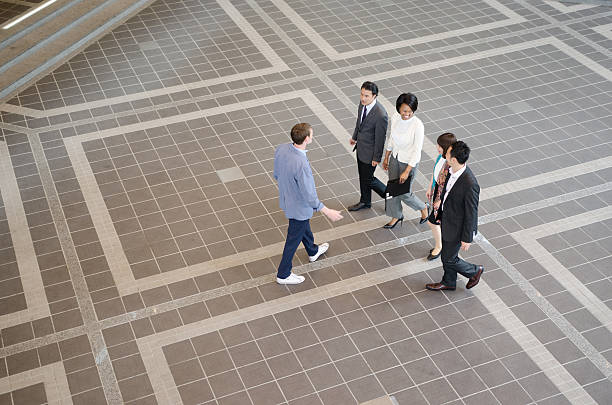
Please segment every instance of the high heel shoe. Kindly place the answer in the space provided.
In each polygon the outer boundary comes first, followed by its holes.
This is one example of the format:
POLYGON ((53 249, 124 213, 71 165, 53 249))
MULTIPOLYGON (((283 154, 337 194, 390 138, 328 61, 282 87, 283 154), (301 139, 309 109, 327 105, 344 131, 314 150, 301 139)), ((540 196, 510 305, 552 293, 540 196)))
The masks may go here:
POLYGON ((433 247, 430 251, 428 257, 427 255, 427 260, 430 261, 437 259, 440 255, 441 253, 441 249, 438 254, 434 255, 433 254, 434 249, 433 247))
POLYGON ((391 224, 391 222, 388 223, 383 226, 383 228, 388 229, 392 229, 399 223, 403 223, 404 218, 403 217, 396 220, 395 223, 391 224))

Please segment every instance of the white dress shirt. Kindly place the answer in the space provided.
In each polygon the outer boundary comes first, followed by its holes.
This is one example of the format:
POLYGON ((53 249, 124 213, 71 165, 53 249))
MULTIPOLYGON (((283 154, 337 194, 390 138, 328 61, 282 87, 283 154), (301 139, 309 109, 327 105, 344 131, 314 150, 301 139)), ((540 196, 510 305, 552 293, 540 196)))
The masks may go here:
POLYGON ((363 107, 367 108, 366 109, 366 115, 364 118, 363 112, 361 116, 361 120, 360 124, 363 123, 363 119, 371 112, 371 109, 375 106, 377 101, 375 97, 374 100, 369 104, 363 107))
POLYGON ((424 139, 424 127, 422 121, 417 117, 413 115, 409 120, 402 120, 400 113, 395 113, 391 118, 391 135, 387 144, 386 150, 390 152, 398 161, 414 167, 419 163, 424 139))
POLYGON ((449 172, 450 176, 447 178, 446 183, 446 190, 443 201, 442 208, 443 209, 445 203, 449 194, 449 193, 457 180, 463 173, 465 171, 466 165, 462 165, 464 166, 455 173, 453 173, 453 171, 452 167, 449 168, 449 172))

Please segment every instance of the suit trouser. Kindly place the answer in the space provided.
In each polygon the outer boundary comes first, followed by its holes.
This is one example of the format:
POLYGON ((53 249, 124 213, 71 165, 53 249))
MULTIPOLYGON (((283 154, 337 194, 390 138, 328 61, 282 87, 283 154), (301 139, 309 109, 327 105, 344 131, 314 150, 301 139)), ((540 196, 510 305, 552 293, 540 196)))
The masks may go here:
POLYGON ((291 273, 293 257, 300 243, 303 243, 306 250, 309 256, 314 256, 318 251, 318 246, 314 242, 314 237, 311 230, 309 220, 303 220, 289 219, 289 225, 287 233, 287 238, 284 247, 282 258, 277 273, 277 277, 283 279, 288 277, 291 273))
POLYGON ((458 273, 467 278, 474 276, 477 272, 477 267, 474 265, 458 257, 458 254, 461 247, 461 241, 456 241, 442 240, 441 260, 443 265, 444 273, 442 280, 442 284, 451 287, 455 287, 458 273))
MULTIPOLYGON (((426 208, 426 204, 422 201, 411 191, 410 193, 406 193, 386 200, 386 205, 385 209, 387 215, 393 218, 403 218, 401 201, 403 201, 408 207, 419 211, 426 208)), ((389 179, 398 179, 408 165, 399 161, 391 155, 388 170, 389 179)), ((410 181, 410 188, 412 191, 412 184, 416 176, 418 164, 416 164, 412 169, 409 177, 407 181, 410 181)))
POLYGON ((371 191, 373 190, 384 199, 385 197, 385 193, 386 185, 373 175, 377 166, 372 166, 371 162, 367 163, 362 162, 357 158, 361 197, 359 202, 369 205, 371 204, 371 191))

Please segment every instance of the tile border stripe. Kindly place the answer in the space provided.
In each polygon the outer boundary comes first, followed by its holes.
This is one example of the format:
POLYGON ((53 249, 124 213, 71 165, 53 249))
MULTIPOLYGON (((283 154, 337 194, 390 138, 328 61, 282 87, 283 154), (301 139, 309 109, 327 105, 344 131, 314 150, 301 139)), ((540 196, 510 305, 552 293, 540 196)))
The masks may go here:
POLYGON ((41 118, 105 106, 159 96, 181 91, 186 91, 227 82, 282 72, 290 69, 282 59, 270 46, 265 40, 228 0, 216 0, 220 6, 244 33, 258 50, 265 56, 272 66, 267 68, 210 79, 168 87, 160 89, 147 91, 73 105, 45 110, 40 110, 14 105, 7 103, 0 105, 0 110, 22 115, 41 118))
POLYGON ((50 312, 33 242, 20 194, 18 185, 12 165, 9 151, 6 143, 0 141, 0 188, 3 192, 2 195, 4 202, 6 215, 12 240, 20 277, 28 309, 0 316, 0 322, 4 328, 48 316, 50 312))
POLYGON ((381 44, 367 48, 344 52, 338 52, 294 10, 283 0, 269 0, 296 25, 304 35, 308 38, 331 60, 341 60, 353 57, 357 57, 373 53, 377 53, 432 41, 450 38, 466 34, 474 33, 524 22, 526 19, 495 0, 482 0, 486 3, 508 17, 508 19, 500 21, 445 32, 441 33, 422 36, 396 42, 381 44))

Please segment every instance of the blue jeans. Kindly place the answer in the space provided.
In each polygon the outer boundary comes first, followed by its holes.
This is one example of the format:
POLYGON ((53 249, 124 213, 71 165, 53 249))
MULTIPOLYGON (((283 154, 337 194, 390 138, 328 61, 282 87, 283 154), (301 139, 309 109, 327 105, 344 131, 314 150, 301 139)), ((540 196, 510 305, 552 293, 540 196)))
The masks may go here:
POLYGON ((303 243, 306 250, 309 256, 314 256, 318 251, 318 246, 314 242, 314 237, 311 230, 309 220, 301 220, 289 219, 289 225, 287 233, 287 238, 284 247, 282 258, 278 269, 277 276, 278 278, 283 279, 287 278, 291 273, 293 257, 300 243, 303 243))

